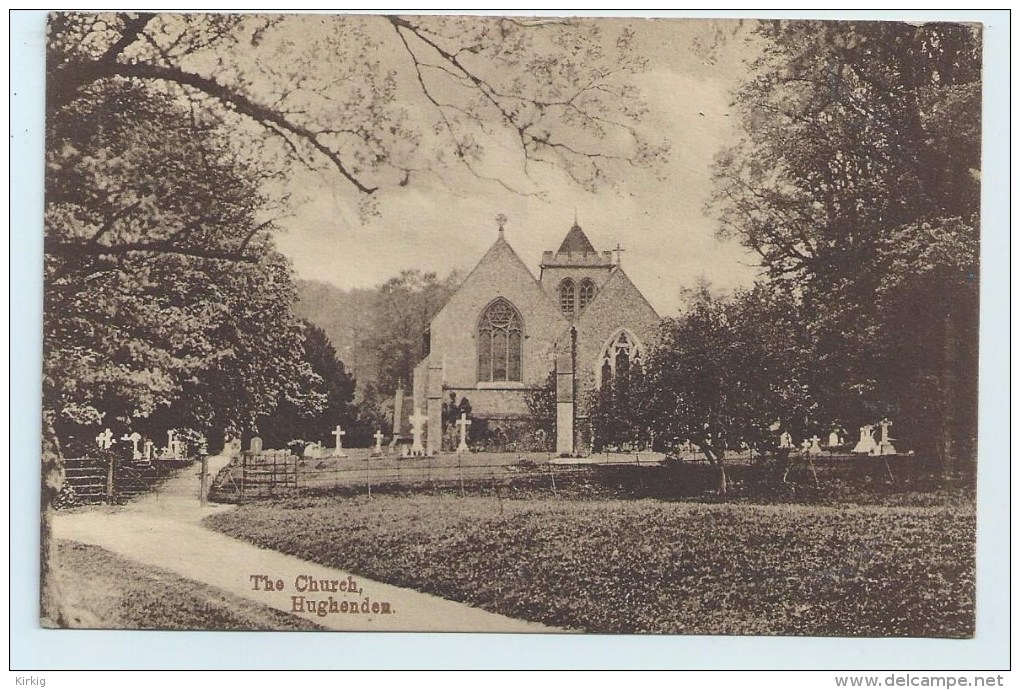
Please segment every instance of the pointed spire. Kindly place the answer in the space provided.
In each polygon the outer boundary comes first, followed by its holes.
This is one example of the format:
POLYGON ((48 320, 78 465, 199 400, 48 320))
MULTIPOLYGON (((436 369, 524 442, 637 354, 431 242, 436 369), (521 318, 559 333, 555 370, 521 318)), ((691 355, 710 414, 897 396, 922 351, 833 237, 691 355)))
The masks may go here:
POLYGON ((580 229, 579 223, 578 220, 578 212, 576 204, 574 210, 575 210, 573 227, 580 229))
POLYGON ((576 254, 596 253, 594 248, 578 223, 576 212, 574 224, 570 229, 564 238, 558 250, 558 253, 578 253, 576 254))

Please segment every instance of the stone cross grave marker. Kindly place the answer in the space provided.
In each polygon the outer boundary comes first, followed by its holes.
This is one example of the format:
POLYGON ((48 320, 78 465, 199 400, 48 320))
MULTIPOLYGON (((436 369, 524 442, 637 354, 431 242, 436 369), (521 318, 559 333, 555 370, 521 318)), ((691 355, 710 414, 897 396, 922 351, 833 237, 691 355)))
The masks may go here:
POLYGON ((133 446, 132 453, 133 460, 140 460, 142 457, 139 447, 139 442, 142 437, 138 432, 134 432, 131 434, 122 436, 120 440, 131 442, 133 446))
POLYGON ((892 425, 891 421, 887 419, 883 419, 878 425, 881 429, 881 439, 875 448, 872 452, 873 455, 893 455, 898 454, 889 435, 889 430, 892 425))
POLYGON ((335 445, 334 456, 342 458, 349 457, 343 451, 342 442, 342 438, 346 433, 339 424, 338 424, 332 434, 336 438, 335 445))
POLYGON ((375 455, 380 456, 384 454, 382 442, 385 437, 381 430, 377 430, 373 437, 375 439, 376 443, 373 453, 375 455))
POLYGON ((150 439, 146 439, 144 444, 143 459, 146 461, 151 461, 152 457, 152 452, 154 444, 150 439))
POLYGON ((461 413, 460 419, 456 421, 456 425, 459 427, 460 433, 460 441, 456 451, 459 453, 471 452, 470 451, 466 442, 467 428, 472 422, 468 420, 465 413, 461 413))
POLYGON ((429 420, 427 416, 416 410, 415 414, 409 418, 412 425, 412 441, 411 454, 424 454, 425 450, 422 442, 423 438, 424 425, 429 420))
POLYGON ((823 453, 822 449, 819 444, 820 439, 816 434, 809 439, 810 447, 807 449, 809 454, 816 455, 820 455, 823 453))
POLYGON ((110 429, 108 428, 102 433, 95 438, 100 449, 104 450, 108 450, 111 448, 113 441, 113 435, 110 429))
POLYGON ((808 439, 804 439, 801 444, 801 448, 802 452, 806 454, 810 452, 811 443, 808 439))
POLYGON ((251 439, 250 444, 250 451, 254 453, 262 452, 263 446, 263 441, 261 437, 256 436, 251 439))

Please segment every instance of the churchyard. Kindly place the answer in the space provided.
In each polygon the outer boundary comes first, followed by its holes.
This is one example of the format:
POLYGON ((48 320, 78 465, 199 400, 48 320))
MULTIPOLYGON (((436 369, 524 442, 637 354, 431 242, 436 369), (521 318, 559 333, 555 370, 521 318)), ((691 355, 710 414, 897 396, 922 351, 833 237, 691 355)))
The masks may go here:
MULTIPOLYGON (((210 500, 240 505, 204 519, 204 527, 260 546, 382 582, 461 602, 501 615, 573 631, 619 633, 739 634, 968 637, 973 634, 975 505, 971 484, 946 480, 928 458, 908 453, 882 453, 892 441, 865 428, 852 445, 835 438, 823 450, 818 434, 795 443, 788 432, 779 433, 775 452, 763 454, 744 448, 727 453, 728 492, 718 492, 717 469, 696 446, 685 442, 671 452, 619 451, 562 457, 550 451, 505 453, 472 451, 463 433, 457 450, 430 454, 412 438, 401 444, 377 431, 373 448, 346 448, 338 424, 332 448, 312 442, 301 448, 264 449, 260 438, 228 442, 222 453, 231 459, 214 477, 199 477, 205 445, 170 437, 166 446, 150 449, 131 435, 100 434, 96 453, 121 468, 147 464, 195 474, 196 502, 201 481, 208 481, 210 500)), ((127 568, 141 584, 160 581, 186 616, 154 611, 139 597, 148 620, 133 610, 132 585, 88 575, 103 559, 96 547, 63 542, 64 578, 84 576, 98 584, 87 591, 75 584, 69 606, 81 625, 202 627, 204 618, 237 629, 286 629, 301 623, 267 609, 230 604, 231 615, 220 617, 215 591, 138 563, 127 568)))
MULTIPOLYGON (((563 459, 552 453, 445 452, 435 456, 403 457, 372 449, 343 449, 343 457, 289 458, 298 482, 261 494, 224 492, 220 499, 244 504, 204 521, 207 527, 257 545, 513 617, 576 631, 618 633, 740 634, 969 637, 974 629, 974 552, 975 520, 972 488, 939 480, 925 458, 903 454, 809 453, 810 443, 782 463, 744 451, 726 457, 731 489, 727 496, 717 493, 715 470, 696 449, 668 458, 660 453, 606 453, 563 459)), ((226 468, 213 489, 224 489, 224 476, 238 469, 236 462, 226 468)))

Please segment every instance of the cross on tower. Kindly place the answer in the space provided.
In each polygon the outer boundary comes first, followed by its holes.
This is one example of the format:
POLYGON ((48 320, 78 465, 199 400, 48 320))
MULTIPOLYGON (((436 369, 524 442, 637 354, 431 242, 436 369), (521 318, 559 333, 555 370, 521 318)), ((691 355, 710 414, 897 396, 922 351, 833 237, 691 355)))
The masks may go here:
POLYGON ((498 230, 501 236, 504 232, 505 226, 508 221, 508 217, 503 213, 501 213, 496 216, 496 220, 498 224, 498 230))
POLYGON ((626 251, 618 242, 616 246, 611 250, 616 252, 617 256, 617 260, 616 262, 619 267, 621 260, 621 256, 620 256, 622 252, 626 251))

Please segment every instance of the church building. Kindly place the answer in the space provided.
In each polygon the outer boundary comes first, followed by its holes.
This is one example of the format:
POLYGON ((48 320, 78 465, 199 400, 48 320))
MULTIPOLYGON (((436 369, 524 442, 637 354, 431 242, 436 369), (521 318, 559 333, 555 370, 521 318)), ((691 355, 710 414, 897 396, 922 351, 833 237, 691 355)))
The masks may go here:
POLYGON ((497 239, 434 318, 423 336, 423 358, 414 371, 413 393, 414 409, 426 413, 426 451, 441 451, 443 401, 467 397, 474 417, 484 418, 488 424, 512 428, 514 423, 528 420, 527 393, 545 386, 551 373, 556 374, 556 451, 561 454, 585 454, 589 451, 583 402, 589 392, 631 366, 640 365, 661 318, 628 277, 611 251, 597 251, 576 221, 555 251, 544 251, 537 280, 504 237, 505 217, 500 216, 497 239))

